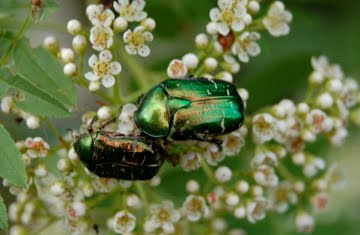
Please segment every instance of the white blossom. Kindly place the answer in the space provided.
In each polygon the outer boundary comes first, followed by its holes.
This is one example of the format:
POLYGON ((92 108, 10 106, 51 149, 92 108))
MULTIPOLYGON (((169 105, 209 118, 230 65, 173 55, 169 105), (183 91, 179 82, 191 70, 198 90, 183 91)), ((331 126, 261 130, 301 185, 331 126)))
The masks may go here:
POLYGON ((93 49, 99 51, 110 48, 113 44, 113 32, 110 27, 109 27, 102 25, 97 25, 93 27, 92 27, 90 31, 90 41, 92 44, 93 49))
POLYGON ((138 54, 143 57, 149 56, 150 52, 150 48, 144 43, 153 41, 153 36, 151 32, 147 31, 146 30, 143 26, 137 26, 133 31, 129 29, 124 33, 123 37, 125 44, 126 42, 125 48, 128 53, 134 55, 138 54))
POLYGON ((206 203, 205 199, 201 196, 189 195, 183 204, 182 209, 188 220, 193 221, 199 221, 202 216, 206 216, 209 212, 209 210, 206 204, 206 203))
POLYGON ((253 56, 254 57, 260 54, 261 50, 260 47, 256 41, 260 39, 260 34, 256 32, 244 32, 238 37, 232 47, 232 51, 239 59, 241 61, 245 63, 249 62, 249 56, 253 56))
POLYGON ((93 70, 92 72, 88 72, 85 74, 85 78, 92 82, 101 79, 101 81, 104 87, 110 87, 114 85, 115 81, 114 75, 116 75, 120 73, 122 69, 121 65, 120 63, 115 61, 111 62, 112 58, 112 56, 111 52, 107 50, 102 50, 99 55, 99 59, 96 55, 92 55, 89 59, 89 65, 93 70))
POLYGON ((267 16, 263 19, 263 23, 265 27, 266 27, 270 34, 276 37, 286 35, 290 32, 290 28, 288 24, 290 23, 292 19, 292 15, 289 11, 285 10, 285 8, 284 4, 280 1, 275 1, 270 7, 267 16))
POLYGON ((313 217, 309 214, 306 212, 302 211, 296 214, 295 221, 296 228, 298 232, 303 232, 310 233, 313 231, 315 222, 313 217))
POLYGON ((132 214, 130 212, 124 211, 120 211, 116 213, 112 221, 113 221, 112 227, 115 232, 116 233, 121 234, 125 234, 129 233, 135 229, 136 223, 136 217, 132 214))
POLYGON ((197 153, 193 152, 189 152, 181 156, 180 160, 180 164, 182 167, 184 171, 189 172, 187 171, 192 171, 197 169, 201 167, 200 160, 201 156, 197 153))
POLYGON ((175 209, 173 203, 170 201, 165 201, 160 204, 153 205, 150 207, 150 211, 151 215, 150 220, 153 224, 154 228, 159 228, 161 227, 165 233, 174 233, 175 230, 174 223, 178 222, 181 216, 179 211, 175 209))
POLYGON ((274 132, 275 128, 276 120, 274 117, 269 114, 265 113, 261 114, 258 114, 254 116, 253 121, 253 132, 255 136, 255 138, 261 142, 265 142, 271 140, 274 136, 274 132))
POLYGON ((128 21, 130 22, 137 21, 139 22, 143 20, 147 17, 147 13, 143 11, 144 8, 146 4, 147 3, 143 0, 133 0, 130 4, 129 0, 117 0, 119 1, 114 1, 113 5, 115 10, 119 13, 120 17, 122 17, 128 21))
POLYGON ((114 14, 111 9, 105 9, 103 4, 96 5, 93 5, 93 4, 88 6, 86 12, 89 19, 93 25, 101 25, 107 27, 111 26, 112 23, 115 17, 114 14))
POLYGON ((186 75, 188 70, 187 69, 187 68, 183 62, 183 61, 176 59, 175 59, 171 61, 167 69, 167 75, 171 78, 184 78, 186 75))
POLYGON ((266 210, 268 206, 268 202, 263 198, 258 198, 253 201, 248 202, 247 205, 246 209, 247 213, 247 218, 250 223, 255 223, 256 221, 264 219, 266 215, 266 210))
POLYGON ((251 22, 251 16, 247 13, 245 5, 247 1, 223 0, 218 0, 218 8, 213 8, 210 12, 210 19, 217 24, 217 31, 221 34, 225 36, 229 33, 231 29, 238 32, 244 29, 245 25, 251 22))
POLYGON ((318 58, 314 57, 312 57, 311 62, 313 68, 316 75, 320 79, 328 78, 329 79, 342 79, 344 75, 342 70, 340 66, 336 64, 330 64, 327 57, 325 56, 319 56, 318 58))

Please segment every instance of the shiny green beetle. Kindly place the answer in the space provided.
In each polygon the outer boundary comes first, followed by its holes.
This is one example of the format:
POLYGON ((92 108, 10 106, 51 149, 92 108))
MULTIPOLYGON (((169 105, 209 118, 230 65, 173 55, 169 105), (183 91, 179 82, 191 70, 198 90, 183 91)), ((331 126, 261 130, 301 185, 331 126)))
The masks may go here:
POLYGON ((198 139, 202 140, 207 138, 232 132, 240 127, 244 120, 244 105, 242 100, 233 84, 219 80, 211 80, 204 78, 189 78, 187 79, 169 79, 155 86, 148 92, 139 99, 138 110, 135 116, 135 121, 138 127, 147 135, 153 138, 159 138, 170 137, 177 140, 192 139, 198 139))
POLYGON ((104 177, 128 180, 146 180, 150 179, 156 175, 163 163, 165 158, 165 154, 163 149, 146 138, 139 136, 125 136, 118 133, 102 131, 97 131, 91 134, 83 134, 77 138, 74 144, 74 148, 83 164, 92 172, 100 177, 104 177))

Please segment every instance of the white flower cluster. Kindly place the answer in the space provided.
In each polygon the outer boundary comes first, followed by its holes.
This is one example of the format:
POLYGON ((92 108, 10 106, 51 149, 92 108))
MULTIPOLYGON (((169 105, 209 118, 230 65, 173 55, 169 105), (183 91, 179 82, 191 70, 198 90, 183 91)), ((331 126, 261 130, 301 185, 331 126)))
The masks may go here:
POLYGON ((259 1, 253 0, 218 0, 218 7, 211 9, 210 14, 211 22, 206 26, 207 34, 202 33, 197 35, 195 41, 197 48, 201 50, 200 56, 192 53, 186 54, 181 60, 175 59, 171 61, 168 67, 167 71, 169 78, 184 78, 187 74, 220 79, 230 82, 234 81, 233 80, 232 74, 236 74, 240 69, 240 63, 248 63, 251 57, 255 57, 261 53, 261 49, 257 41, 261 38, 259 31, 267 29, 271 35, 276 36, 288 35, 290 29, 288 25, 292 21, 292 16, 290 12, 286 10, 284 4, 279 1, 272 3, 269 8, 267 15, 258 18, 257 14, 259 13, 260 7, 259 1))

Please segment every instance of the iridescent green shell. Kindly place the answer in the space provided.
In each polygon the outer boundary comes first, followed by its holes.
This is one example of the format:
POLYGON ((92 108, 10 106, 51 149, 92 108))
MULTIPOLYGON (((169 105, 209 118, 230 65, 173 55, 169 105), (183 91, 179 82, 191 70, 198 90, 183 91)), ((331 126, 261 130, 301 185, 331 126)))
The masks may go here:
POLYGON ((125 180, 148 180, 155 176, 165 160, 165 153, 161 148, 143 137, 136 136, 124 136, 117 133, 101 131, 97 131, 92 135, 84 135, 79 137, 74 144, 74 147, 80 159, 89 170, 100 177, 113 178, 125 180))
POLYGON ((203 78, 192 78, 188 79, 169 79, 155 86, 140 99, 138 110, 135 116, 135 120, 138 127, 146 134, 154 138, 161 138, 169 136, 175 139, 179 139, 203 138, 203 136, 213 136, 225 134, 233 131, 239 128, 242 124, 244 120, 244 105, 242 100, 233 84, 219 80, 210 80, 203 78))

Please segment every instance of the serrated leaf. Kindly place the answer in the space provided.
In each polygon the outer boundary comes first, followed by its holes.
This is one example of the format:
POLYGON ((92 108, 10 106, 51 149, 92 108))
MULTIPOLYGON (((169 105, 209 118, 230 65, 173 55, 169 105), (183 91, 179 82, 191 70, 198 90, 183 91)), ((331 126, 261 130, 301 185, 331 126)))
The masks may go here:
MULTIPOLYGON (((58 107, 62 109, 65 107, 67 112, 71 108, 76 106, 76 90, 72 80, 64 75, 62 67, 54 56, 44 49, 40 47, 34 49, 30 48, 26 41, 20 41, 18 44, 13 53, 13 58, 17 74, 22 75, 21 77, 29 82, 39 90, 45 92, 49 96, 53 98, 52 100, 48 100, 48 103, 55 103, 52 101, 56 100, 56 105, 58 107)), ((37 93, 33 95, 38 97, 37 93)), ((40 116, 46 116, 45 114, 40 116)))
POLYGON ((26 186, 26 180, 27 182, 26 176, 25 165, 22 159, 21 153, 19 151, 16 147, 15 143, 7 131, 1 123, 0 126, 0 177, 6 179, 13 184, 24 187, 26 186))
POLYGON ((28 79, 23 76, 19 75, 15 75, 10 72, 9 68, 0 68, 0 81, 20 92, 16 101, 17 106, 23 110, 38 116, 57 117, 69 117, 70 113, 67 107, 53 96, 49 91, 43 89, 38 86, 28 79))
POLYGON ((8 226, 8 220, 6 207, 2 198, 0 194, 0 229, 6 229, 8 226))

